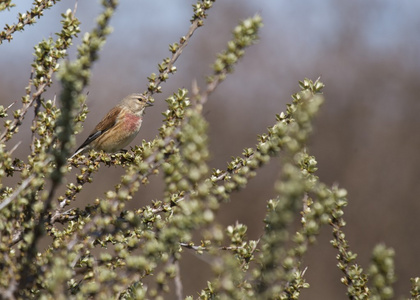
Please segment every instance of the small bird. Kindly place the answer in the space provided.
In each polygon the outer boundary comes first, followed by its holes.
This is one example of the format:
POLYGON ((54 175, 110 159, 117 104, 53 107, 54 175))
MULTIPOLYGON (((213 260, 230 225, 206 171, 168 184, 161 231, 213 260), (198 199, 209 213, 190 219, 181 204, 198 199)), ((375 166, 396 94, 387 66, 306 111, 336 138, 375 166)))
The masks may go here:
POLYGON ((154 105, 141 94, 136 93, 125 97, 122 101, 109 111, 106 115, 96 126, 84 142, 75 152, 70 158, 73 158, 75 155, 89 151, 90 149, 101 150, 105 152, 113 153, 118 151, 125 147, 135 138, 139 131, 142 123, 142 119, 146 107, 154 105))

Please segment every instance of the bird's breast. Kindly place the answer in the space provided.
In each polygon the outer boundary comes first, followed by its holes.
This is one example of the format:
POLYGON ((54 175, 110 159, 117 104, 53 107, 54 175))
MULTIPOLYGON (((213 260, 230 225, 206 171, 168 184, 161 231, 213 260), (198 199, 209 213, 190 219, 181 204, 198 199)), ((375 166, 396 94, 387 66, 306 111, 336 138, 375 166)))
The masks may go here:
POLYGON ((142 121, 142 117, 134 114, 128 114, 126 115, 124 123, 127 131, 128 130, 130 132, 136 132, 140 129, 142 121))

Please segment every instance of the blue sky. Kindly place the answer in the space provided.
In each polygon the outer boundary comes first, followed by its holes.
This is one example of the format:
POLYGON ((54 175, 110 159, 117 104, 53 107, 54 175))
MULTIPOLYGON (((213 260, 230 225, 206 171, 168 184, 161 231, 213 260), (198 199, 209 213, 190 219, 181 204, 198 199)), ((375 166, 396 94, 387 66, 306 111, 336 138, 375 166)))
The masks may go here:
MULTIPOLYGON (((418 33, 419 23, 417 14, 420 10, 420 2, 416 1, 405 0, 358 1, 353 1, 353 5, 342 5, 337 1, 328 0, 286 1, 265 0, 257 1, 231 0, 226 3, 240 5, 245 4, 249 12, 253 10, 262 14, 266 24, 282 24, 283 31, 296 32, 297 37, 304 35, 308 38, 319 35, 333 37, 339 26, 347 25, 340 22, 341 14, 337 13, 341 6, 345 9, 352 9, 351 6, 360 10, 360 17, 364 20, 353 20, 357 22, 361 21, 366 23, 366 36, 373 47, 391 47, 396 41, 400 41, 413 34, 418 33), (376 6, 373 12, 364 15, 363 10, 366 5, 376 6)), ((195 1, 177 0, 160 0, 154 1, 122 0, 112 23, 115 29, 131 27, 141 34, 151 28, 162 28, 166 34, 178 31, 186 27, 185 22, 191 14, 191 5, 195 1)), ((14 42, 7 46, 3 44, 0 49, 0 53, 22 53, 25 46, 34 44, 41 38, 50 36, 57 30, 61 13, 69 7, 74 7, 74 1, 62 1, 51 9, 45 12, 45 16, 34 26, 28 28, 23 32, 14 34, 14 42)), ((101 10, 98 1, 79 0, 77 16, 82 19, 82 29, 87 30, 93 26, 95 17, 101 10)), ((3 28, 6 23, 10 24, 15 22, 17 13, 31 8, 30 1, 19 1, 16 7, 0 13, 0 23, 3 28)), ((126 36, 120 35, 110 37, 120 42, 126 36)), ((214 7, 226 5, 221 1, 217 1, 214 7)), ((418 45, 418 40, 411 40, 414 44, 418 45)), ((5 57, 0 57, 2 61, 5 57)))

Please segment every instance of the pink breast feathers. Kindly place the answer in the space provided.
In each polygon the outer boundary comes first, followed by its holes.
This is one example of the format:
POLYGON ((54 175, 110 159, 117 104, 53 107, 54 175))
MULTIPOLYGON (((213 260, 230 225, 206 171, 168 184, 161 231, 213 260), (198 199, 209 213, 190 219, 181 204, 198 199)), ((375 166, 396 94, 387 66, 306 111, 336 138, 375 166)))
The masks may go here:
POLYGON ((129 114, 125 117, 126 119, 124 123, 128 131, 138 131, 140 128, 142 121, 142 117, 134 115, 135 114, 129 114))

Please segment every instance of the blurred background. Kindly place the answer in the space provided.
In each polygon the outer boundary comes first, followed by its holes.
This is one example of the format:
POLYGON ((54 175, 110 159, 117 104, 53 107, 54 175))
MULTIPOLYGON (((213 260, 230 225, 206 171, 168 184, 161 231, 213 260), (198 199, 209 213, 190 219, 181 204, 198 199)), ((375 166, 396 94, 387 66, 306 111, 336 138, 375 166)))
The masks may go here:
MULTIPOLYGON (((314 80, 320 75, 326 85, 325 92, 326 101, 314 125, 314 133, 309 144, 309 151, 318 159, 320 179, 329 184, 338 184, 349 191, 349 205, 345 211, 346 233, 352 250, 359 254, 357 260, 366 270, 373 246, 382 242, 396 250, 396 275, 395 294, 409 297, 410 277, 420 276, 420 236, 417 231, 420 226, 420 17, 420 2, 408 0, 334 1, 325 0, 277 1, 264 0, 256 1, 232 0, 216 2, 203 27, 198 30, 176 64, 178 72, 163 85, 163 93, 155 97, 155 106, 147 110, 142 130, 133 144, 154 138, 162 119, 161 112, 166 109, 164 99, 181 87, 190 88, 193 78, 203 87, 217 53, 223 50, 237 22, 258 13, 263 17, 265 26, 261 29, 260 42, 249 49, 235 70, 210 98, 204 112, 210 126, 211 167, 224 169, 231 156, 240 155, 243 148, 255 146, 257 134, 262 134, 275 120, 275 114, 285 110, 285 104, 291 101, 290 95, 298 91, 298 81, 307 77, 314 80)), ((168 45, 187 33, 194 0, 151 1, 123 0, 111 23, 114 29, 93 69, 88 100, 90 112, 83 131, 76 138, 80 145, 101 117, 125 95, 146 90, 147 76, 157 71, 157 64, 170 55, 168 45)), ((44 13, 44 18, 16 35, 11 43, 5 42, 0 48, 0 104, 7 105, 21 97, 28 83, 35 44, 59 31, 60 14, 74 7, 74 1, 63 1, 44 13)), ((279 162, 275 160, 271 165, 263 168, 244 191, 233 194, 231 203, 224 204, 217 217, 224 226, 238 221, 247 225, 250 239, 258 239, 262 232, 266 201, 274 196, 273 185, 278 176, 279 162)), ((302 266, 308 266, 307 279, 312 288, 303 291, 301 299, 346 299, 345 288, 340 282, 341 273, 336 266, 335 251, 329 242, 332 237, 330 228, 324 227, 317 243, 311 248, 302 266)), ((186 253, 182 262, 184 292, 193 296, 206 285, 209 267, 192 253, 186 253)), ((91 202, 119 180, 122 169, 103 167, 93 182, 83 190, 78 201, 91 202)), ((78 1, 77 17, 82 21, 80 37, 94 26, 94 21, 101 8, 98 1, 78 1)), ((162 196, 160 177, 153 177, 150 185, 142 187, 131 206, 141 207, 162 196)), ((33 115, 30 111, 19 133, 7 146, 12 147, 20 140, 24 141, 15 153, 22 159, 29 154, 30 121, 33 115)), ((17 13, 29 10, 32 1, 23 1, 9 12, 0 13, 1 26, 15 22, 17 13)), ((61 86, 55 85, 44 95, 48 99, 59 93, 61 86)), ((75 58, 74 46, 69 58, 75 58)), ((74 181, 74 175, 68 178, 69 183, 74 181)))

